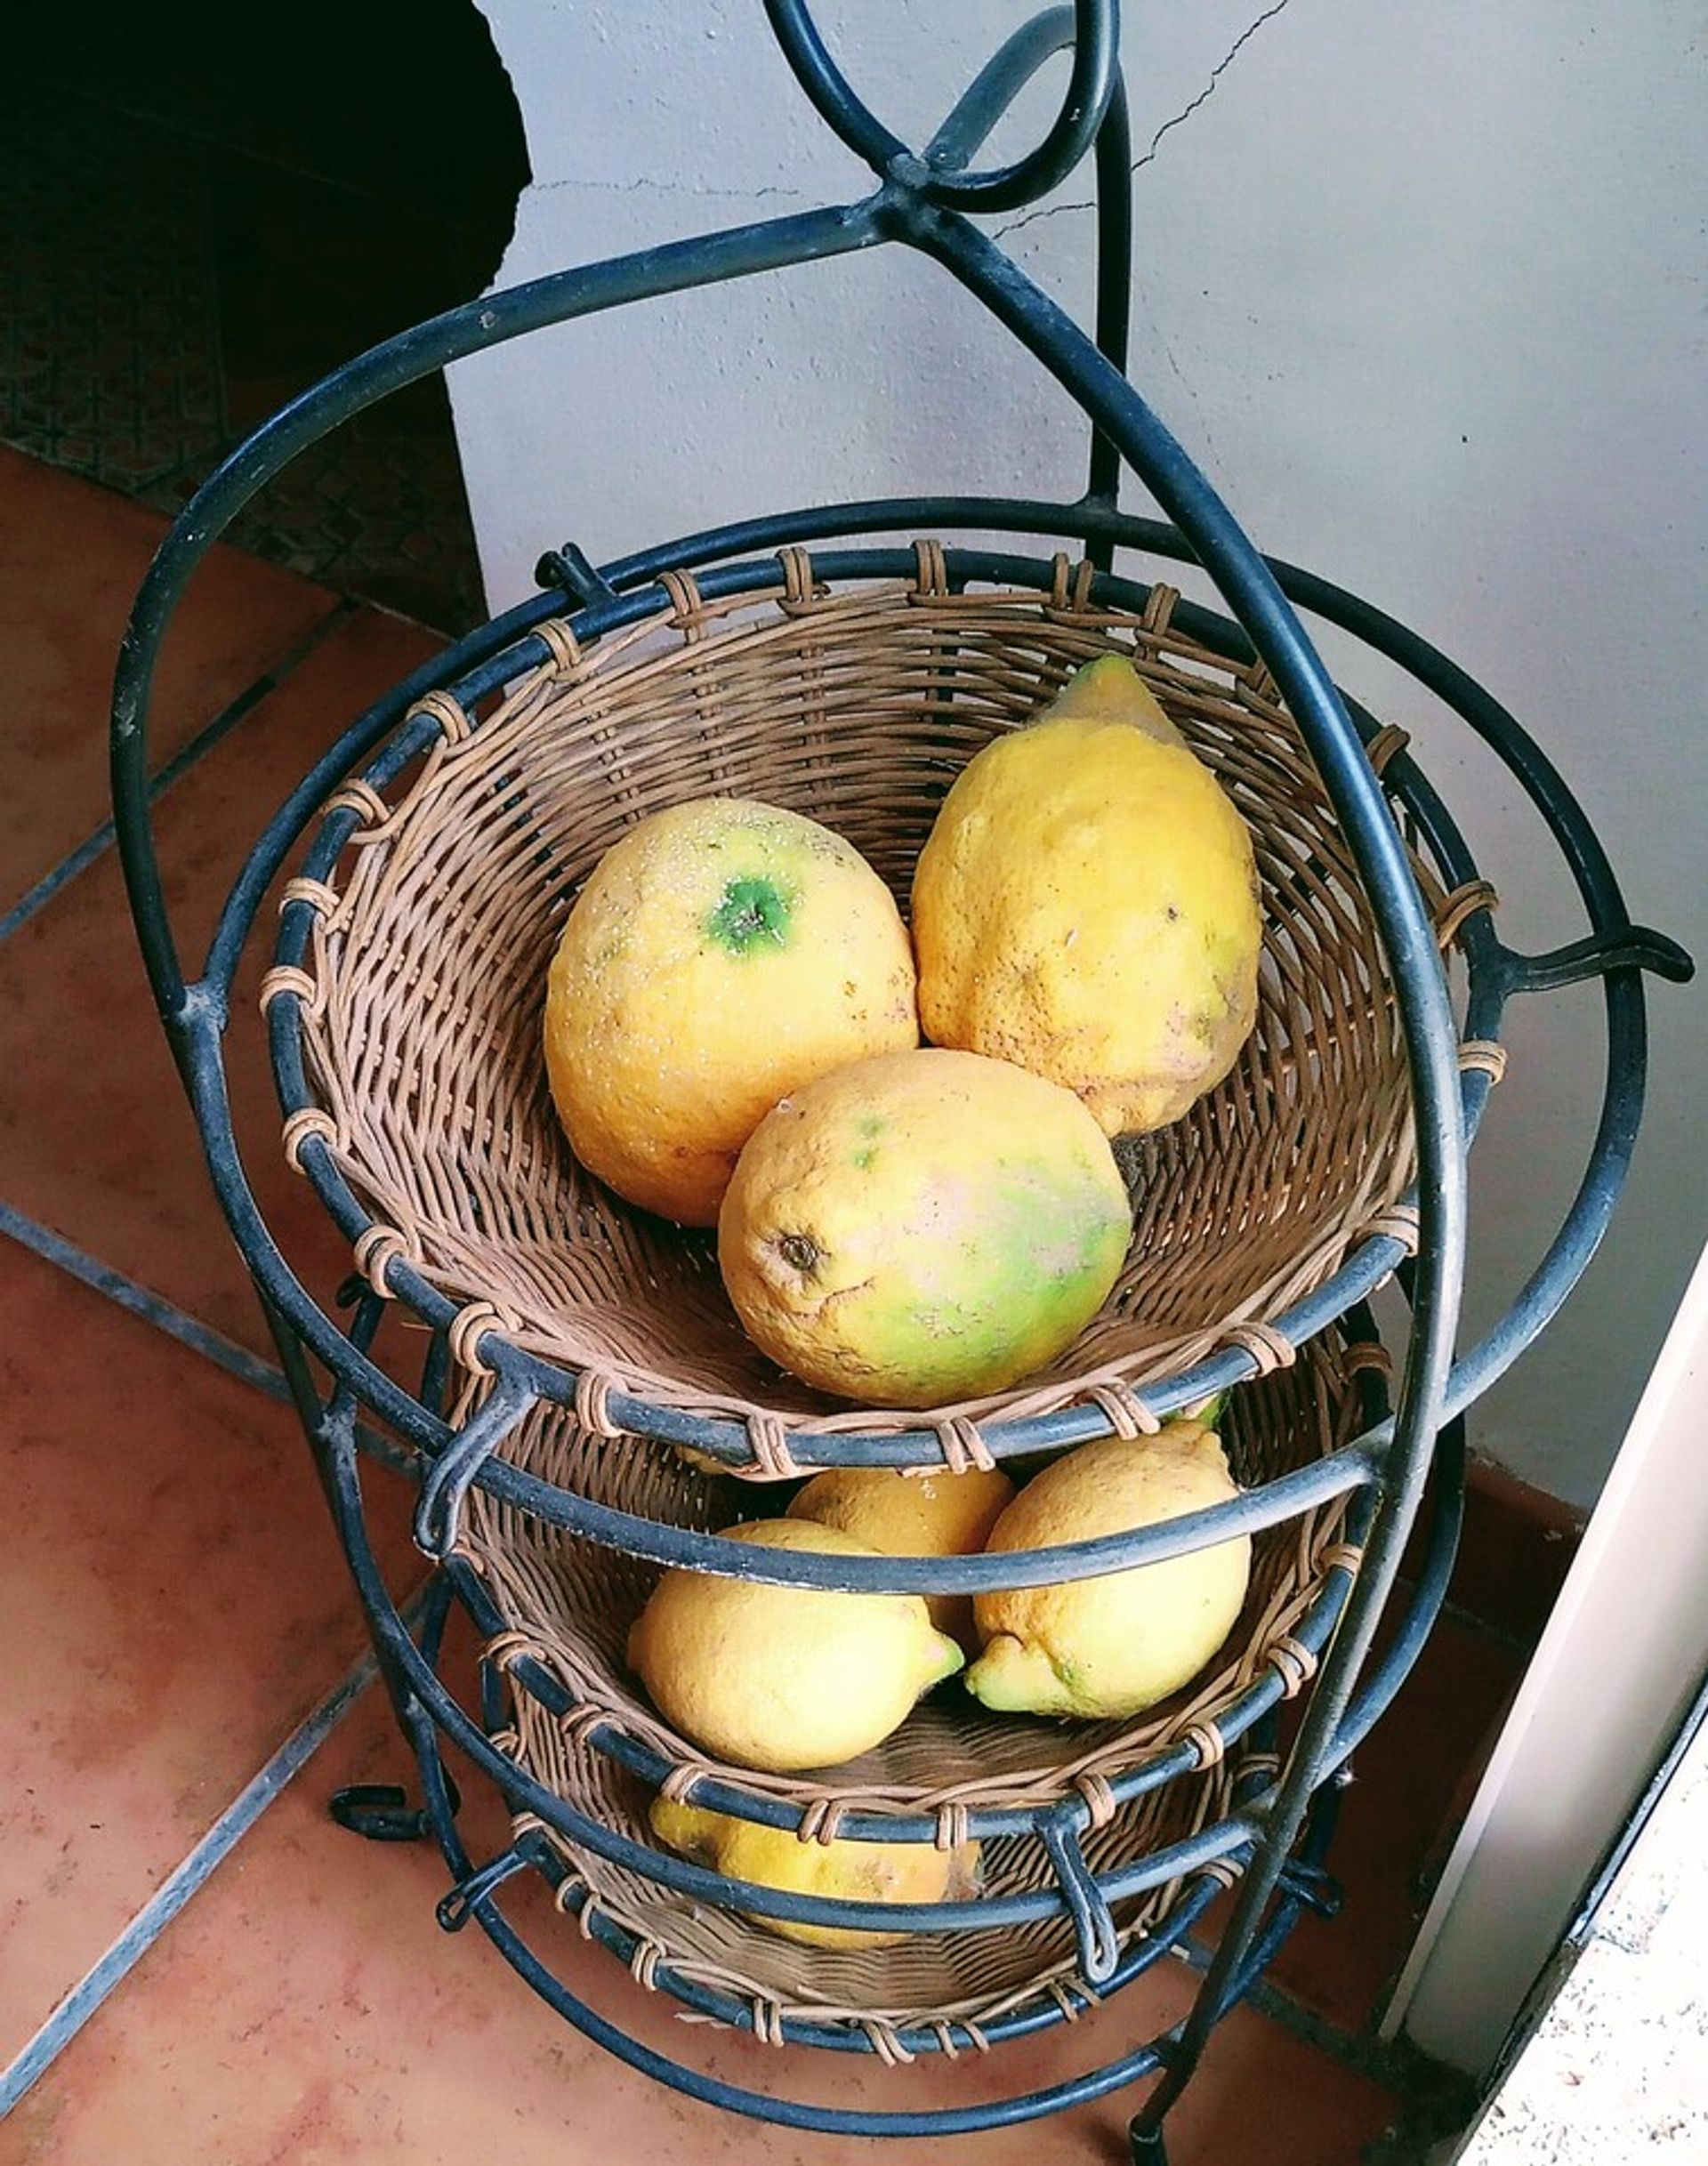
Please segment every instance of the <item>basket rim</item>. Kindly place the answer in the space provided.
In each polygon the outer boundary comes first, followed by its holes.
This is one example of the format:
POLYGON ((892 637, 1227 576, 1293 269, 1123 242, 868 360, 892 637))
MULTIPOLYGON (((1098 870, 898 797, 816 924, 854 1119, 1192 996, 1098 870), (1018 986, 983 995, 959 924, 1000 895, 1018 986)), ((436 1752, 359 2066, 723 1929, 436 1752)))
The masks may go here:
MULTIPOLYGON (((471 715, 476 701, 548 661, 570 668, 609 630, 665 618, 680 628, 706 599, 777 603, 787 612, 836 581, 892 586, 897 598, 946 591, 939 583, 989 577, 1027 605, 1124 626, 1178 604, 1176 592, 1053 558, 1000 556, 922 542, 912 549, 808 552, 798 547, 716 566, 590 603, 562 619, 547 619, 471 672, 417 699, 357 777, 321 797, 316 835, 283 900, 275 962, 262 995, 286 1153, 350 1244, 359 1278, 443 1335, 461 1366, 500 1377, 518 1397, 569 1407, 600 1429, 692 1447, 732 1473, 773 1478, 852 1465, 922 1469, 987 1463, 1156 1423, 1297 1357, 1298 1349, 1374 1290, 1417 1245, 1416 1187, 1346 1243, 1341 1262, 1321 1283, 1263 1321, 1229 1325, 1211 1351, 1136 1390, 1118 1376, 1090 1370, 1073 1381, 1074 1404, 1028 1412, 1027 1382, 995 1396, 969 1421, 956 1408, 922 1413, 860 1407, 822 1415, 750 1417, 699 1411, 626 1388, 584 1365, 516 1343, 507 1317, 493 1303, 447 1294, 412 1261, 397 1230, 375 1216, 346 1179, 330 1147, 336 1131, 309 1082, 302 1037, 313 984, 302 964, 337 859, 360 830, 375 839, 390 811, 381 792, 422 754, 467 741, 481 726, 471 715)), ((1408 758, 1385 786, 1437 851, 1443 821, 1456 855, 1470 861, 1438 800, 1408 758)), ((1462 1095, 1470 1130, 1505 1058, 1498 1043, 1466 1036, 1459 1046, 1462 1095)), ((1485 882, 1469 882, 1433 902, 1443 946, 1456 941, 1465 918, 1494 900, 1485 882)), ((1184 603, 1197 642, 1263 698, 1267 672, 1218 653, 1202 633, 1223 626, 1237 644, 1238 626, 1184 603)), ((1349 701, 1376 764, 1404 746, 1405 737, 1349 701)), ((1479 956, 1472 944, 1460 941, 1474 978, 1479 956)))

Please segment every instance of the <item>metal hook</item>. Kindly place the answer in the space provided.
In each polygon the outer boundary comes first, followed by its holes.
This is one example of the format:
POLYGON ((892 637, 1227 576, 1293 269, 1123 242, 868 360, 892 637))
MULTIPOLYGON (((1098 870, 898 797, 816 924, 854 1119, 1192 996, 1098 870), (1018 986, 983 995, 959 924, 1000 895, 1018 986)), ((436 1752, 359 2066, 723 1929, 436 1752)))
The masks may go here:
POLYGON ((1668 937, 1643 926, 1631 926, 1617 931, 1585 938, 1543 954, 1523 956, 1509 949, 1514 990, 1524 992, 1551 991, 1618 970, 1639 969, 1674 983, 1688 983, 1694 974, 1694 961, 1686 950, 1668 937))
POLYGON ((462 1504, 485 1463, 535 1401, 533 1394, 510 1378, 501 1378, 491 1394, 436 1460, 424 1477, 414 1519, 414 1539, 425 1554, 442 1561, 457 1545, 462 1504))
POLYGON ((1120 1940, 1110 1907, 1084 1859, 1074 1820, 1054 1816, 1043 1824, 1041 1833, 1076 1931, 1080 1974, 1086 1985, 1094 1988, 1107 1984, 1114 1976, 1120 1959, 1120 1940))
POLYGON ((540 557, 535 568, 535 581, 542 588, 560 590, 585 608, 616 600, 616 592, 578 544, 568 541, 557 549, 548 551, 540 557))
POLYGON ((539 1862, 539 1841, 531 1834, 518 1840, 483 1866, 456 1883, 438 1903, 435 1912, 439 1924, 447 1933, 460 1931, 481 1904, 506 1880, 539 1862))
MULTIPOLYGON (((381 1841, 414 1841, 422 1839, 431 1829, 431 1808, 426 1804, 411 1808, 402 1785, 381 1784, 348 1784, 334 1793, 328 1801, 328 1813, 337 1824, 368 1840, 381 1841)), ((452 1815, 459 1811, 462 1799, 447 1770, 444 1778, 452 1815)))
POLYGON ((967 211, 1002 212, 1031 202, 1054 188, 1083 158, 1098 133, 1116 83, 1118 69, 1118 17, 1116 0, 1081 0, 1047 19, 1047 33, 1030 24, 1011 39, 981 73, 934 140, 933 151, 922 159, 882 124, 856 95, 824 44, 804 0, 765 0, 768 20, 786 59, 814 108, 842 141, 882 177, 929 204, 967 211), (957 147, 980 141, 1043 59, 1072 44, 1072 74, 1057 117, 1041 141, 1027 156, 1005 167, 971 173, 953 170, 957 147))

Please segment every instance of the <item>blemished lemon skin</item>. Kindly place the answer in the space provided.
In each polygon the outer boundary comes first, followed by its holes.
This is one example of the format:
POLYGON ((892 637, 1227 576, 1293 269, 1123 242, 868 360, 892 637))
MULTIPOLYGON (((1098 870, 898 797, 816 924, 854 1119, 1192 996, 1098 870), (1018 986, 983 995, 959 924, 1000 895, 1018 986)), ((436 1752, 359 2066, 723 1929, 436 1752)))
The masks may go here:
POLYGON ((915 1409, 959 1402, 999 1390, 1035 1371, 1070 1344, 1110 1293, 1125 1256, 1132 1222, 1126 1191, 1107 1138, 1073 1094, 1008 1063, 962 1051, 922 1048, 855 1063, 794 1092, 767 1115, 743 1151, 720 1215, 719 1259, 726 1287, 749 1337, 784 1367, 823 1390, 870 1404, 915 1409))
POLYGON ((642 820, 607 850, 582 888, 563 926, 548 973, 543 1036, 551 1094, 572 1147, 582 1164, 632 1204, 684 1225, 712 1226, 738 1153, 760 1119, 781 1096, 820 1074, 866 1054, 915 1045, 918 1031, 912 946, 893 898, 874 870, 845 839, 800 814, 753 800, 705 797, 666 809, 642 820))
MULTIPOLYGON (((955 1556, 981 1552, 996 1521, 1016 1495, 1014 1482, 999 1468, 971 1468, 907 1475, 885 1468, 829 1469, 810 1478, 789 1502, 786 1516, 831 1526, 884 1553, 898 1556, 955 1556)), ((934 1624, 972 1652, 978 1651, 971 1597, 943 1593, 923 1596, 934 1624)))
MULTIPOLYGON (((963 1666, 959 1644, 935 1630, 921 1597, 787 1587, 672 1568, 664 1574, 630 1631, 628 1658, 662 1715, 694 1743, 726 1761, 761 1771, 788 1772, 836 1766, 877 1745, 903 1722, 922 1693, 963 1666)), ((882 1554, 834 1530, 808 1522, 778 1519, 751 1522, 727 1530, 727 1538, 761 1547, 871 1557, 882 1554)))
POLYGON ((1172 1122, 1230 1071, 1255 1022, 1261 920, 1253 837, 1212 770, 1193 754, 1129 661, 1109 654, 1082 669, 1040 719, 980 748, 951 785, 917 861, 911 900, 922 1021, 928 1040, 1011 1060, 1078 1093, 1108 1136, 1153 1130, 1172 1122))
MULTIPOLYGON (((1139 1714, 1190 1681, 1216 1655, 1239 1615, 1249 1585, 1252 1550, 1250 1536, 1238 1535, 1187 1555, 1092 1579, 978 1595, 974 1611, 984 1649, 966 1674, 967 1688, 988 1708, 1038 1714, 1111 1718, 1139 1714)), ((1073 1451, 1036 1475, 998 1521, 987 1545, 990 1553, 1059 1546, 1164 1522, 1229 1500, 1238 1494, 1218 1437, 1196 1422, 1180 1422, 1150 1437, 1100 1439, 1073 1451)))
MULTIPOLYGON (((658 1840, 687 1858, 733 1878, 786 1891, 874 1903, 925 1904, 960 1899, 977 1890, 979 1848, 976 1841, 943 1850, 930 1843, 871 1843, 839 1838, 825 1843, 658 1795, 649 1807, 649 1823, 658 1840)), ((906 1934, 823 1926, 751 1913, 753 1923, 809 1947, 858 1951, 888 1947, 907 1937, 906 1934)))

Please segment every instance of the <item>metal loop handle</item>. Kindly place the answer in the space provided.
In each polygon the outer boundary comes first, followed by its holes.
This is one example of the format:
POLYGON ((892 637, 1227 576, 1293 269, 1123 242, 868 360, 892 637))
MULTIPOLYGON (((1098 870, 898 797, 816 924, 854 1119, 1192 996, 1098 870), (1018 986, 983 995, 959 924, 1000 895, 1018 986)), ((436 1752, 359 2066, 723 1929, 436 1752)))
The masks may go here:
POLYGON ((1043 1823, 1040 1833, 1053 1868, 1076 1933, 1080 1976, 1087 1985, 1097 1988, 1111 1981, 1120 1963, 1121 1945, 1111 1908, 1084 1856, 1074 1820, 1059 1814, 1043 1823))
POLYGON ((459 1539, 462 1504, 481 1469, 534 1401, 527 1389, 504 1377, 424 1475, 414 1519, 415 1542, 427 1554, 441 1561, 454 1550, 459 1539))
POLYGON ((966 211, 1002 212, 1033 201, 1058 184, 1084 157, 1098 132, 1116 85, 1118 65, 1118 18, 1116 0, 1081 0, 1016 34, 980 75, 922 160, 880 122, 857 96, 827 50, 803 0, 765 0, 769 25, 794 76, 817 111, 840 139, 882 177, 901 178, 927 202, 966 211), (980 139, 1012 94, 1017 74, 1022 81, 1047 54, 1071 42, 1074 56, 1071 76, 1058 115, 1042 141, 1027 156, 1004 167, 971 173, 951 170, 958 145, 980 139))
POLYGON ((538 1865, 542 1854, 541 1838, 531 1829, 505 1850, 457 1882, 435 1905, 435 1915, 441 1928, 448 1933, 460 1931, 477 1910, 502 1884, 520 1872, 538 1865))

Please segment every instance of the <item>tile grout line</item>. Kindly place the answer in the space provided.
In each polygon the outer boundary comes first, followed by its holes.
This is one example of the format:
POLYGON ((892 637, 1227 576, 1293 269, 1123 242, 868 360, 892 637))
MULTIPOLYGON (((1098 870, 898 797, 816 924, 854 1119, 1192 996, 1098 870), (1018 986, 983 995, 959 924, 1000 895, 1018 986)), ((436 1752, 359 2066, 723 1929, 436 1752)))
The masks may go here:
MULTIPOLYGON (((83 1284, 270 1399, 294 1408, 295 1403, 283 1370, 185 1310, 117 1267, 107 1264, 60 1234, 0 1198, 0 1234, 83 1284)), ((393 1469, 414 1472, 415 1461, 407 1448, 359 1421, 357 1438, 373 1455, 393 1469)))
MULTIPOLYGON (((365 606, 349 596, 341 596, 304 633, 162 765, 149 779, 149 794, 151 804, 283 683, 328 638, 365 606)), ((101 857, 115 840, 115 823, 110 816, 63 859, 44 874, 0 918, 0 941, 4 940, 43 909, 58 893, 101 857)))
POLYGON ((290 1393, 282 1371, 100 1259, 0 1199, 0 1232, 86 1286, 276 1401, 290 1403, 290 1393))
MULTIPOLYGON (((108 1265, 7 1203, 0 1200, 0 1236, 8 1237, 83 1284, 274 1401, 295 1406, 284 1371, 111 1266, 108 1265)), ((356 1436, 366 1453, 393 1470, 415 1475, 417 1461, 407 1446, 359 1419, 356 1436)))
MULTIPOLYGON (((93 2016, 266 1809, 297 1775, 378 1674, 372 1651, 360 1655, 329 1695, 304 1719, 231 1801, 82 1978, 67 1993, 8 2067, 0 2071, 0 2119, 7 2115, 93 2016)), ((422 1598, 403 1606, 407 1619, 422 1598)))

